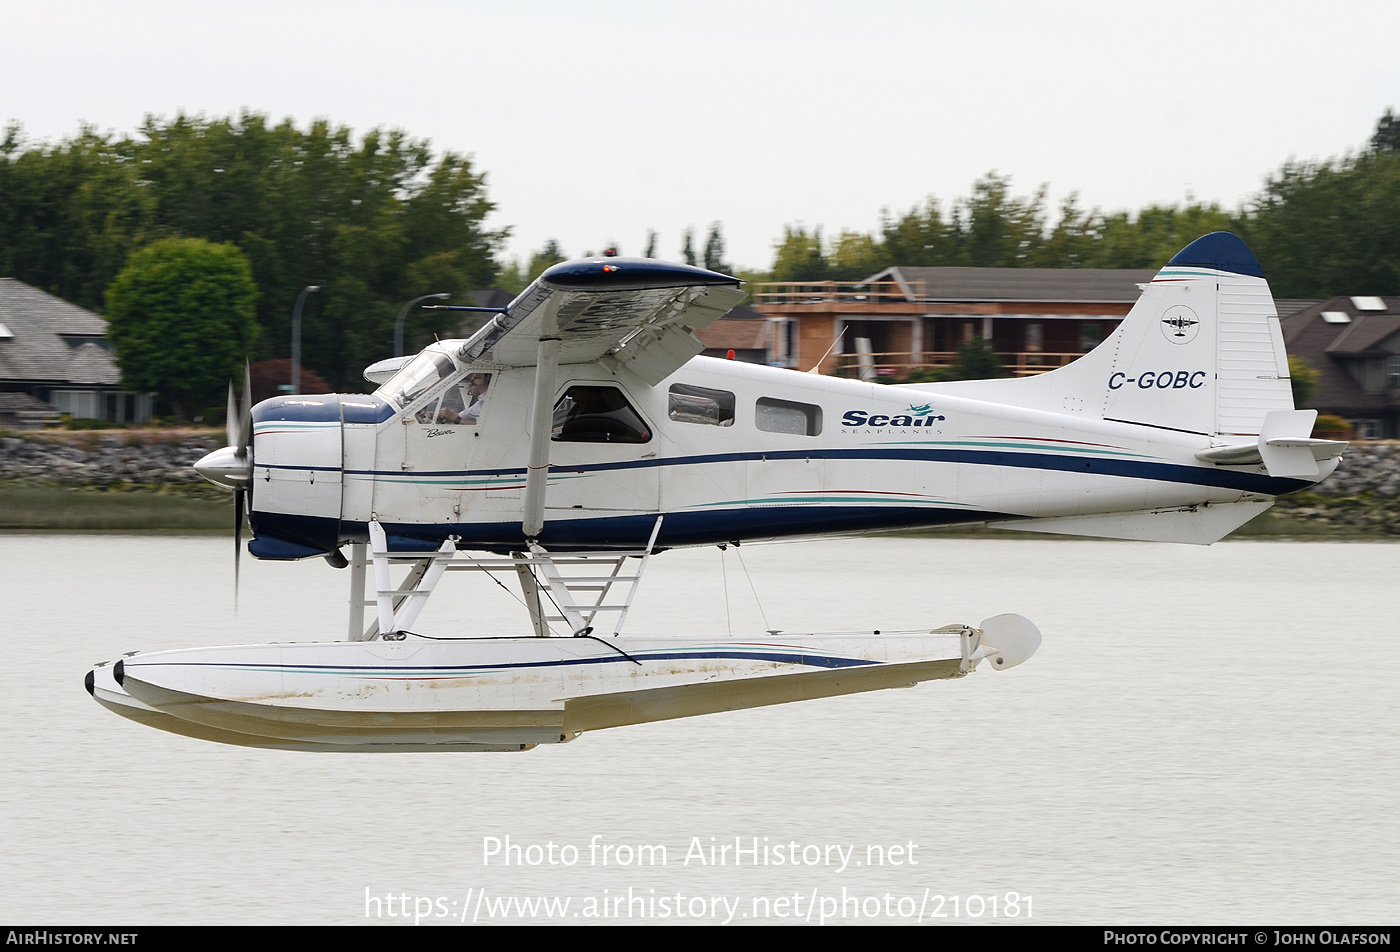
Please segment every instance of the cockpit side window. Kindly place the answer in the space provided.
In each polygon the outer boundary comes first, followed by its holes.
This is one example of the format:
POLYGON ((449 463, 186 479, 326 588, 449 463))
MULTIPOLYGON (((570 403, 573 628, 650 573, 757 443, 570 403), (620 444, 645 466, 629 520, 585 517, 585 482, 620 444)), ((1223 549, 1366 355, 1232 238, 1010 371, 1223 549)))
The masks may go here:
POLYGON ((451 358, 443 353, 426 349, 375 392, 401 410, 414 402, 433 386, 453 373, 456 368, 451 358))
POLYGON ((555 405, 552 432, 552 441, 563 442, 647 443, 651 438, 650 428, 619 389, 607 386, 583 385, 569 388, 555 405))

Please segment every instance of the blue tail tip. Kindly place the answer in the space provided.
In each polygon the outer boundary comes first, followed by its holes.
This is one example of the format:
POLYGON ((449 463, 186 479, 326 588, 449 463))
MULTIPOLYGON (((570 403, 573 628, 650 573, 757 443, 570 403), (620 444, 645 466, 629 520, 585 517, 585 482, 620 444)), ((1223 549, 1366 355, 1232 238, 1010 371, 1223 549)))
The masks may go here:
POLYGON ((1263 278, 1263 273, 1258 261, 1243 240, 1232 233, 1222 231, 1211 233, 1197 239, 1186 246, 1171 259, 1169 264, 1205 267, 1237 274, 1263 278))

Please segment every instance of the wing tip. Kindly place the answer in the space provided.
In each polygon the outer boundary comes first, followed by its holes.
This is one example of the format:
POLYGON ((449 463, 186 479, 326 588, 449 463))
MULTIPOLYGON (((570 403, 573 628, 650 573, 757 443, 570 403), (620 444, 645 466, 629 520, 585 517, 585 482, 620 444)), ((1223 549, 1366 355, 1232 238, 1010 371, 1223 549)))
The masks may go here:
POLYGON ((594 257, 562 262, 547 269, 540 277, 540 281, 556 289, 574 291, 640 290, 699 286, 736 285, 740 283, 738 278, 693 266, 646 258, 594 257))

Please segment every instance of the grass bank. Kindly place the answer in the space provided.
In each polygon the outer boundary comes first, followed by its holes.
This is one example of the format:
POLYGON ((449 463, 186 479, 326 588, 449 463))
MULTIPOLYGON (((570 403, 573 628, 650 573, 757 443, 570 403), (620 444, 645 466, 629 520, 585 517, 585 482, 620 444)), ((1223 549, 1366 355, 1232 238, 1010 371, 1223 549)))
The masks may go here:
POLYGON ((149 491, 116 492, 27 484, 10 481, 0 485, 0 530, 75 530, 108 531, 174 530, 183 531, 230 530, 233 522, 232 493, 220 499, 189 495, 160 487, 149 491))

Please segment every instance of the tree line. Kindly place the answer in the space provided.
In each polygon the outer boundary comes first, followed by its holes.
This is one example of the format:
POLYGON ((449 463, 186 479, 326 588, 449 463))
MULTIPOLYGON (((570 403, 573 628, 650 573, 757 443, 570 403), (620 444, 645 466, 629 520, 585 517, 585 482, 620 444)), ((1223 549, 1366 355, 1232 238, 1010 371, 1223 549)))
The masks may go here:
MULTIPOLYGON (((1326 298, 1340 293, 1400 295, 1400 117, 1387 109, 1366 147, 1336 159, 1288 163, 1266 178, 1262 189, 1235 209, 1189 200, 1180 205, 1150 205, 1135 212, 1083 208, 1076 193, 1051 210, 1046 185, 1027 195, 1014 195, 1010 178, 991 171, 973 184, 970 194, 945 205, 935 197, 898 215, 884 209, 874 232, 842 230, 832 238, 821 229, 789 224, 774 245, 775 257, 770 270, 740 272, 745 279, 785 281, 859 281, 892 266, 1046 267, 1051 268, 1156 268, 1191 241, 1211 231, 1228 230, 1241 235, 1256 253, 1277 297, 1326 298)), ((526 264, 509 264, 510 287, 521 286, 566 255, 552 240, 526 264)), ((702 264, 715 270, 735 273, 723 260, 721 224, 711 225, 702 264)), ((702 263, 693 250, 694 231, 687 230, 679 257, 690 264, 702 263)), ((650 232, 646 257, 655 256, 655 232, 650 232)))
MULTIPOLYGON (((230 118, 147 118, 136 135, 103 134, 90 127, 57 144, 27 143, 19 126, 8 126, 0 143, 0 272, 104 314, 107 290, 135 252, 166 238, 195 238, 236 247, 247 260, 256 289, 257 349, 251 359, 288 353, 292 305, 302 288, 315 284, 322 289, 307 299, 302 327, 304 363, 338 387, 362 388, 362 367, 390 354, 396 313, 404 302, 422 293, 449 292, 459 304, 465 291, 492 286, 497 274, 496 255, 505 235, 482 225, 493 206, 486 197, 485 180, 467 157, 450 152, 435 156, 428 143, 397 131, 373 130, 356 139, 348 128, 317 120, 303 131, 290 120, 273 125, 263 115, 249 112, 230 118)), ((416 316, 420 337, 436 331, 429 313, 416 316)), ((188 314, 190 322, 205 322, 206 315, 188 314)))
POLYGON ((898 216, 883 212, 879 228, 870 234, 843 230, 833 239, 824 239, 820 230, 790 225, 778 242, 771 278, 778 281, 860 280, 891 266, 953 266, 1092 268, 1157 268, 1193 239, 1214 230, 1231 230, 1244 238, 1259 259, 1276 297, 1326 298, 1337 294, 1400 295, 1400 119, 1387 109, 1366 149, 1322 162, 1290 162, 1267 178, 1260 192, 1231 212, 1214 203, 1189 202, 1179 206, 1150 205, 1134 213, 1083 209, 1073 194, 1061 205, 1052 223, 1045 187, 1027 196, 1014 196, 1009 178, 991 172, 974 184, 971 194, 945 207, 935 198, 898 216))
MULTIPOLYGON (((372 130, 357 138, 345 127, 320 120, 301 130, 289 119, 274 125, 262 114, 246 112, 234 118, 148 117, 134 135, 103 134, 90 127, 56 144, 29 142, 15 124, 0 139, 0 271, 110 317, 109 289, 138 252, 172 239, 197 239, 236 250, 252 278, 252 326, 184 311, 180 336, 187 355, 200 333, 237 334, 236 347, 210 344, 229 363, 240 347, 254 360, 288 354, 292 305, 303 288, 316 284, 303 315, 303 364, 339 389, 361 389, 363 367, 391 353, 394 320, 403 302, 426 293, 450 292, 459 304, 471 289, 517 290, 567 254, 552 240, 526 263, 498 260, 507 232, 484 227, 491 210, 483 174, 463 154, 442 153, 398 130, 372 130)), ((1050 210, 1045 187, 1018 197, 1008 177, 990 173, 974 183, 969 195, 945 205, 934 198, 901 214, 883 213, 877 230, 824 236, 820 230, 790 225, 776 242, 772 270, 739 274, 749 280, 859 280, 891 266, 1147 268, 1159 266, 1188 242, 1211 230, 1235 230, 1253 247, 1278 297, 1327 297, 1337 293, 1400 295, 1400 119, 1387 109, 1367 147, 1336 159, 1286 164, 1236 210, 1199 202, 1112 212, 1083 208, 1075 195, 1050 210)), ((679 258, 729 274, 720 222, 714 222, 702 245, 688 228, 679 258)), ((241 368, 220 366, 180 382, 182 404, 195 408, 221 402, 216 386, 190 383, 241 375, 241 368)), ((419 311, 410 314, 409 346, 456 332, 456 321, 419 311)), ((151 382, 132 361, 119 342, 117 354, 130 381, 151 382)), ((657 256, 656 232, 650 232, 645 255, 657 256)))

